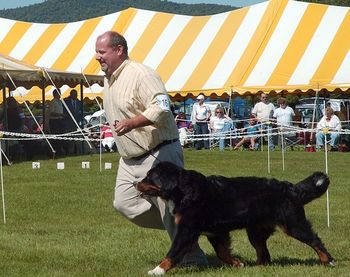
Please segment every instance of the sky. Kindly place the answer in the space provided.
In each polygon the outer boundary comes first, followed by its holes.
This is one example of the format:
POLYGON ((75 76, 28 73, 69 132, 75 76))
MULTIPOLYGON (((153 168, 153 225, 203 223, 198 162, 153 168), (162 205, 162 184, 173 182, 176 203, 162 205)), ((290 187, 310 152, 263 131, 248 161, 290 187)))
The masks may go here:
MULTIPOLYGON (((230 5, 236 7, 242 7, 252 5, 261 2, 266 1, 264 0, 167 0, 174 2, 190 4, 201 3, 219 4, 230 5)), ((21 7, 43 2, 46 0, 0 0, 0 9, 5 9, 21 7)))

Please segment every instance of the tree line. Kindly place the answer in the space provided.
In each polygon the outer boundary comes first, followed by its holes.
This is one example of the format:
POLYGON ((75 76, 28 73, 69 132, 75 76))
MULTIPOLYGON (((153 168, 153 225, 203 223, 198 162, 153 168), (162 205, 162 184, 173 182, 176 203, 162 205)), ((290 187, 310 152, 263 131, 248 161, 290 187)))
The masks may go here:
MULTIPOLYGON (((29 22, 48 23, 64 23, 78 21, 114 13, 132 7, 140 9, 186 15, 211 15, 237 9, 237 7, 227 5, 209 4, 182 4, 164 0, 101 0, 97 1, 75 0, 48 0, 42 3, 20 8, 0 10, 0 17, 5 18, 29 22)), ((307 2, 312 2, 332 5, 345 6, 350 6, 350 0, 311 0, 307 2)))

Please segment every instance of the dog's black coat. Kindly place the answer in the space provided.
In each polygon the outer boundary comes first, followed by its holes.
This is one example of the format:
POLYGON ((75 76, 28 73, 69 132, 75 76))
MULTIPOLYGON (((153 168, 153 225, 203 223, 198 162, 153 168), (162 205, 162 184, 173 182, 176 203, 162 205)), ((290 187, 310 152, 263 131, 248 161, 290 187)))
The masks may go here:
POLYGON ((231 257, 229 231, 237 229, 245 228, 250 242, 257 252, 257 264, 268 264, 271 259, 266 243, 267 239, 271 236, 277 226, 281 227, 286 234, 312 247, 318 253, 321 263, 333 265, 333 260, 320 239, 312 229, 310 224, 306 218, 303 205, 320 196, 328 189, 329 181, 327 174, 316 172, 304 180, 295 185, 286 181, 255 177, 244 177, 228 178, 220 176, 211 176, 207 177, 196 171, 183 169, 169 162, 161 162, 149 171, 147 175, 136 187, 144 196, 158 196, 174 204, 173 212, 178 228, 176 236, 166 257, 159 266, 166 271, 177 264, 198 240, 200 234, 206 234, 220 259, 229 264, 237 266, 243 265, 240 261, 231 257))

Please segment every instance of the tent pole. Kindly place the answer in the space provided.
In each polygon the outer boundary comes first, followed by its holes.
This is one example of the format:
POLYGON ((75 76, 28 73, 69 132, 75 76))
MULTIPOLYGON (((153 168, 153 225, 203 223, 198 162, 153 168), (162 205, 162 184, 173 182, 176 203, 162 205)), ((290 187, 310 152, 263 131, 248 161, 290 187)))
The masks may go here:
MULTIPOLYGON (((84 121, 83 123, 84 115, 84 107, 83 98, 84 100, 83 91, 83 80, 81 80, 80 83, 80 92, 81 108, 80 106, 81 110, 81 116, 79 120, 80 120, 80 127, 83 128, 84 128, 84 121)), ((84 149, 84 145, 85 141, 83 139, 81 145, 82 154, 85 154, 84 149)))
POLYGON ((43 83, 42 90, 42 115, 43 125, 43 129, 44 131, 46 127, 45 124, 46 120, 44 119, 46 119, 45 110, 45 100, 46 102, 45 95, 45 87, 43 83))
MULTIPOLYGON (((4 125, 3 127, 5 131, 8 131, 8 127, 7 110, 6 93, 6 82, 4 81, 2 85, 3 87, 3 107, 4 121, 4 125)), ((8 140, 5 140, 5 152, 9 153, 9 151, 8 140)))

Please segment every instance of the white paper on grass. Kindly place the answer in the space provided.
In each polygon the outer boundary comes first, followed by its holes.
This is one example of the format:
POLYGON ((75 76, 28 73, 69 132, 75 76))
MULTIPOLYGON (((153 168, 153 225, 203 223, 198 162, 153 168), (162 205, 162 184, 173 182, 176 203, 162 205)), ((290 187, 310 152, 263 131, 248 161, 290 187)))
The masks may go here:
POLYGON ((82 162, 82 168, 85 169, 89 169, 90 167, 90 162, 86 161, 82 162))
POLYGON ((32 169, 40 169, 40 162, 32 162, 32 169))

